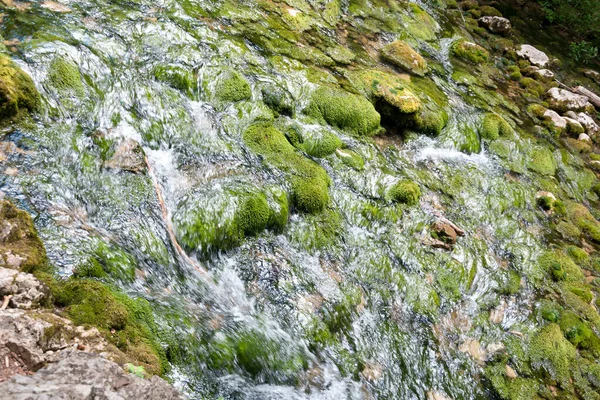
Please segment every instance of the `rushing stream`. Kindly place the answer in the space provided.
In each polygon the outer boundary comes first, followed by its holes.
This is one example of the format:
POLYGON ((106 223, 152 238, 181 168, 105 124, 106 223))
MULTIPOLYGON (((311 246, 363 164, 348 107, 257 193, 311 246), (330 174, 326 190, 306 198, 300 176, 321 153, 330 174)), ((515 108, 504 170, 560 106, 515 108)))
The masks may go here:
MULTIPOLYGON (((183 225, 193 212, 179 205, 191 199, 204 209, 224 207, 220 197, 230 185, 286 185, 286 177, 247 148, 241 136, 246 128, 270 113, 261 102, 261 87, 268 83, 284 87, 296 101, 296 118, 287 118, 308 133, 320 129, 299 115, 315 86, 304 63, 289 57, 268 55, 247 39, 229 19, 254 18, 245 7, 235 10, 235 3, 209 0, 114 1, 86 0, 61 2, 70 12, 58 12, 34 2, 28 11, 5 13, 1 33, 5 39, 20 39, 19 65, 32 76, 43 97, 45 112, 34 123, 4 138, 25 151, 11 153, 6 164, 17 168, 3 177, 2 190, 31 213, 53 263, 64 277, 95 253, 114 260, 125 270, 135 267, 135 277, 114 280, 129 294, 149 299, 164 329, 169 330, 185 350, 185 359, 168 373, 174 384, 193 399, 425 399, 428 393, 443 393, 453 399, 476 399, 490 396, 480 378, 481 365, 463 349, 474 343, 489 354, 499 342, 511 341, 511 331, 528 331, 533 303, 531 291, 523 283, 517 295, 507 289, 511 279, 508 264, 526 275, 542 250, 540 214, 535 210, 535 179, 517 154, 508 162, 464 140, 464 131, 475 130, 482 116, 476 102, 464 100, 473 94, 453 80, 448 53, 456 35, 438 30, 438 39, 424 43, 420 50, 440 64, 431 77, 448 98, 449 123, 436 139, 409 132, 402 138, 391 135, 365 141, 329 127, 366 163, 361 171, 346 166, 337 154, 315 159, 331 177, 331 210, 320 216, 293 212, 283 232, 264 231, 227 249, 180 253, 167 228, 183 225), (218 105, 208 97, 216 69, 231 66, 251 81, 252 101, 218 105), (138 175, 105 166, 110 145, 131 138, 142 145, 149 171, 138 175), (423 195, 418 206, 405 208, 380 202, 382 187, 406 177, 420 184, 423 195), (449 252, 427 244, 430 223, 443 216, 467 232, 449 252), (67 92, 48 83, 55 59, 69 59, 81 72, 81 86, 67 92), (167 66, 193 70, 196 87, 188 94, 157 78, 156 69, 167 66), (489 311, 501 304, 505 307, 502 325, 488 322, 489 311), (512 180, 507 163, 524 174, 512 180), (220 7, 230 16, 219 20, 220 7), (239 360, 240 346, 247 360, 239 360)), ((529 139, 521 139, 518 146, 530 146, 529 139)), ((580 197, 577 186, 568 190, 580 197)))

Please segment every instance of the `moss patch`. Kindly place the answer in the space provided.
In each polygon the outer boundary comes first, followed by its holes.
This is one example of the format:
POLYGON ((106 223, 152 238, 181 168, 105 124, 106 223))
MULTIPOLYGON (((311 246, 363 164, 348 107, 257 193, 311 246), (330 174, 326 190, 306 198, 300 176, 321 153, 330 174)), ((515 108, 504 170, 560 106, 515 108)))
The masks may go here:
POLYGON ((489 58, 489 53, 482 47, 474 43, 462 40, 455 43, 452 47, 452 53, 456 56, 463 59, 471 62, 475 64, 481 64, 487 62, 489 58))
POLYGON ((39 107, 40 101, 40 96, 30 77, 23 71, 9 58, 0 54, 0 118, 11 118, 23 111, 34 111, 39 107))
POLYGON ((421 193, 419 186, 415 182, 407 180, 401 180, 386 190, 385 196, 386 200, 393 202, 397 202, 402 203, 409 205, 414 205, 418 203, 421 193))
POLYGON ((419 76, 424 76, 428 69, 426 61, 408 44, 400 40, 396 40, 382 48, 381 53, 384 59, 406 71, 419 76))
POLYGON ((479 131, 480 135, 485 139, 494 140, 501 136, 507 137, 511 137, 513 134, 513 129, 500 115, 491 113, 487 113, 484 117, 482 124, 479 131))
POLYGON ((49 67, 48 77, 51 84, 59 93, 72 93, 78 96, 82 96, 85 90, 80 72, 76 64, 64 57, 56 57, 51 63, 49 67))

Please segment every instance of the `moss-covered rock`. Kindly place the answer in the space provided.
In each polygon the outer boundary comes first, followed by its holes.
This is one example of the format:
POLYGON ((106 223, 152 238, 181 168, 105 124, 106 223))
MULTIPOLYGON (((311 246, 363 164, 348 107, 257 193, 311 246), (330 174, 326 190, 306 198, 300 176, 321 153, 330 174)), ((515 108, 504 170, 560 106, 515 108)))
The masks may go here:
POLYGON ((341 160, 345 165, 358 171, 363 170, 365 163, 362 157, 358 154, 350 150, 344 149, 337 149, 336 154, 341 160))
POLYGON ((39 106, 40 102, 40 96, 31 78, 8 57, 4 55, 0 54, 0 119, 9 118, 16 116, 21 112, 28 112, 36 110, 39 106))
POLYGON ((529 158, 527 165, 529 169, 543 175, 551 176, 555 174, 557 166, 556 161, 552 152, 548 148, 544 147, 536 146, 530 151, 529 158))
POLYGON ((157 80, 165 83, 191 97, 197 89, 197 81, 192 71, 182 67, 176 66, 156 66, 153 70, 153 75, 157 80))
MULTIPOLYGON (((224 103, 231 103, 250 99, 252 96, 252 92, 248 82, 239 72, 229 69, 223 69, 214 78, 216 82, 213 87, 213 92, 212 94, 217 101, 224 103)), ((210 85, 203 83, 204 88, 210 85)))
POLYGON ((75 63, 65 57, 56 57, 51 63, 49 67, 48 76, 49 81, 53 88, 62 94, 73 94, 79 96, 83 95, 85 90, 79 69, 75 63))
POLYGON ((294 105, 293 99, 288 91, 278 86, 272 84, 264 86, 261 90, 263 98, 263 102, 276 113, 291 116, 293 115, 295 110, 294 105))
POLYGON ((403 203, 409 205, 414 205, 418 203, 421 193, 419 186, 415 182, 408 180, 401 180, 396 183, 390 187, 386 190, 385 197, 387 201, 403 203))
POLYGON ((482 137, 489 140, 494 140, 501 136, 506 137, 512 137, 513 133, 513 129, 500 115, 491 113, 487 113, 484 117, 479 132, 482 137))
POLYGON ((48 269, 48 263, 44 246, 38 236, 32 220, 29 214, 25 211, 18 209, 14 204, 7 200, 0 200, 0 262, 3 267, 18 269, 25 272, 29 272, 44 271, 48 269))
POLYGON ((479 8, 482 17, 483 16, 491 16, 502 17, 502 13, 500 11, 493 7, 489 6, 483 6, 479 8))
POLYGON ((284 134, 271 123, 265 123, 252 124, 243 134, 244 143, 255 152, 263 156, 266 162, 286 172, 290 177, 292 189, 292 199, 295 206, 302 211, 312 213, 322 211, 329 201, 328 187, 330 178, 322 167, 298 153, 293 146, 289 143, 284 134))
POLYGON ((309 105, 305 108, 304 113, 318 120, 323 123, 327 123, 356 135, 363 136, 369 136, 377 133, 380 129, 380 115, 366 98, 337 89, 325 87, 319 87, 312 95, 309 105))
POLYGON ((474 43, 463 40, 453 43, 452 49, 452 53, 456 56, 463 59, 471 62, 475 64, 481 64, 487 62, 489 58, 489 53, 482 47, 474 43))
POLYGON ((201 187, 190 193, 181 200, 173 217, 179 240, 188 248, 196 250, 206 254, 213 250, 226 249, 236 245, 245 237, 256 235, 268 227, 281 230, 287 219, 287 198, 281 194, 263 189, 244 182, 230 179, 224 179, 217 185, 201 187), (273 193, 277 194, 277 198, 273 198, 273 193))
POLYGON ((569 203, 566 208, 566 214, 573 224, 574 224, 589 236, 595 243, 600 243, 600 223, 585 206, 575 203, 569 203))
POLYGON ((301 148, 308 154, 314 157, 324 157, 333 154, 336 150, 342 146, 342 142, 336 134, 328 130, 318 126, 316 129, 306 129, 303 134, 301 148))
POLYGON ((549 375, 553 379, 558 381, 563 384, 567 384, 571 376, 571 372, 576 366, 577 350, 563 335, 560 328, 557 324, 552 323, 542 328, 532 339, 529 352, 532 367, 549 375))
POLYGON ((428 69, 427 63, 420 54, 419 54, 408 44, 400 40, 396 40, 382 48, 381 53, 384 59, 402 69, 410 73, 420 76, 424 76, 428 69))

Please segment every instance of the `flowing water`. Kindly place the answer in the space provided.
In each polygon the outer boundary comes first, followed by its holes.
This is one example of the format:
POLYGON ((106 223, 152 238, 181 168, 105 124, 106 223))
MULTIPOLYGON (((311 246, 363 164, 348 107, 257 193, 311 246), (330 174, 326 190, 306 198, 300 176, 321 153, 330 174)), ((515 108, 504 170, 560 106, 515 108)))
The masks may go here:
MULTIPOLYGON (((285 56, 268 57, 224 20, 205 17, 220 6, 219 1, 148 0, 120 1, 85 0, 63 2, 72 12, 58 13, 34 3, 27 12, 10 12, 3 17, 2 37, 21 40, 19 63, 33 78, 44 99, 46 112, 35 123, 4 138, 25 151, 12 154, 7 164, 19 170, 3 178, 2 190, 31 212, 54 265, 65 276, 99 248, 136 266, 136 279, 119 283, 127 293, 150 300, 162 325, 180 340, 186 351, 185 362, 173 366, 170 376, 174 384, 192 398, 223 399, 424 399, 429 391, 457 399, 488 398, 480 365, 460 347, 472 340, 491 353, 495 344, 509 339, 511 330, 527 330, 533 295, 523 286, 518 294, 507 294, 507 264, 526 274, 541 250, 541 228, 533 206, 535 190, 526 171, 520 180, 506 178, 507 165, 484 149, 465 150, 462 131, 473 128, 482 116, 464 88, 453 82, 448 53, 453 34, 421 48, 442 65, 433 78, 449 98, 450 121, 438 139, 409 133, 402 140, 361 141, 337 131, 344 143, 366 160, 362 172, 346 167, 336 155, 317 160, 331 177, 332 206, 341 218, 338 222, 294 212, 283 233, 265 231, 226 251, 211 252, 208 257, 189 252, 190 259, 177 252, 166 228, 177 215, 178 204, 188 196, 202 196, 206 208, 218 203, 219 187, 232 181, 286 185, 279 171, 266 167, 243 143, 240 133, 265 111, 258 103, 261 83, 276 82, 288 89, 302 109, 314 87, 302 63, 285 56), (220 107, 205 99, 213 67, 232 66, 250 78, 254 102, 220 107), (103 167, 106 143, 133 138, 142 144, 151 174, 133 174, 103 167), (419 206, 401 209, 378 201, 382 185, 407 177, 419 183, 424 193, 419 206), (63 56, 77 64, 83 78, 82 93, 63 94, 47 83, 54 58, 63 56), (427 246, 429 224, 442 215, 467 231, 450 252, 427 246), (185 94, 154 78, 154 68, 167 65, 196 70, 197 87, 193 94, 185 94), (507 306, 502 326, 488 322, 489 311, 502 303, 507 306), (229 360, 240 345, 249 346, 248 360, 229 360), (165 222, 155 187, 160 189, 168 215, 165 222)), ((311 129, 300 117, 295 120, 307 130, 311 129)))

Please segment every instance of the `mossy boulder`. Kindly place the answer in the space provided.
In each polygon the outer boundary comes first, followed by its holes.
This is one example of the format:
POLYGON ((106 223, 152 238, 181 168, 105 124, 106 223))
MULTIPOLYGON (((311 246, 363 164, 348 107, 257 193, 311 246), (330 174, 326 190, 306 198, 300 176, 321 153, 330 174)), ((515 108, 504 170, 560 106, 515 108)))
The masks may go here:
POLYGON ((381 119, 380 115, 365 97, 349 93, 342 90, 328 87, 319 87, 312 95, 308 106, 305 108, 304 113, 316 119, 322 123, 327 123, 358 136, 370 136, 379 132, 381 119))
POLYGON ((342 146, 342 141, 336 134, 322 127, 318 126, 310 129, 305 129, 302 136, 302 140, 301 149, 311 156, 321 158, 333 154, 336 150, 342 146))
POLYGON ((566 208, 566 214, 573 224, 574 224, 591 238, 595 243, 600 243, 600 223, 584 205, 573 203, 569 203, 566 208))
POLYGON ((55 58, 50 64, 48 74, 49 81, 52 87, 61 94, 70 94, 78 96, 82 96, 85 92, 85 88, 82 81, 82 77, 78 67, 73 61, 65 57, 60 56, 55 58))
POLYGON ((178 238, 187 248, 194 249, 206 254, 214 250, 225 249, 235 246, 245 237, 258 234, 268 227, 280 231, 287 220, 288 205, 286 197, 279 193, 276 197, 269 191, 238 180, 230 179, 224 179, 217 183, 201 187, 191 192, 181 200, 173 217, 178 238))
POLYGON ((294 102, 290 93, 282 87, 272 84, 261 87, 262 96, 264 103, 277 114, 292 116, 294 113, 294 102))
POLYGON ((18 269, 25 272, 45 271, 48 267, 48 263, 45 249, 39 237, 29 214, 25 211, 19 209, 11 202, 7 200, 0 200, 0 262, 3 267, 18 269))
POLYGON ((252 91, 249 82, 238 72, 229 68, 220 68, 218 69, 208 69, 203 72, 202 86, 203 90, 209 98, 219 104, 235 103, 244 100, 249 100, 252 96, 252 91))
POLYGON ((487 113, 484 117, 479 132, 480 136, 486 139, 491 140, 495 140, 501 136, 506 137, 511 137, 513 134, 513 130, 511 126, 500 115, 492 113, 487 113))
POLYGON ((353 151, 346 149, 337 149, 336 154, 345 165, 358 171, 360 171, 364 169, 365 164, 364 160, 360 155, 353 151))
POLYGON ((489 58, 489 54, 487 50, 480 46, 474 43, 462 40, 453 44, 452 48, 452 52, 455 56, 460 58, 471 62, 475 64, 481 64, 487 62, 489 58))
POLYGON ((243 133, 243 140, 250 149, 256 153, 261 155, 267 163, 280 169, 288 174, 291 184, 293 204, 300 210, 311 214, 323 210, 329 201, 329 195, 328 188, 330 179, 325 170, 313 161, 304 157, 289 143, 284 134, 271 123, 267 122, 261 122, 251 126, 243 133))
POLYGON ((409 83, 408 81, 390 73, 372 69, 366 69, 350 74, 350 79, 356 88, 373 102, 377 111, 385 118, 399 118, 407 120, 406 114, 416 113, 421 107, 421 101, 409 88, 409 83))
POLYGON ((502 17, 502 13, 500 11, 493 7, 489 6, 483 6, 479 8, 481 15, 481 16, 485 16, 502 17))
POLYGON ((420 76, 424 76, 428 69, 427 63, 420 54, 419 54, 408 44, 400 40, 397 40, 385 46, 381 50, 382 57, 387 61, 408 72, 420 76))
POLYGON ((530 151, 529 156, 529 160, 527 164, 529 169, 542 175, 551 176, 556 173, 557 164, 553 154, 547 147, 536 146, 530 151))
POLYGON ((31 78, 8 57, 0 54, 0 119, 9 118, 16 116, 22 112, 30 112, 36 110, 40 104, 40 96, 31 78))
POLYGON ((403 203, 409 205, 413 205, 417 204, 421 195, 420 187, 414 182, 409 180, 401 180, 391 186, 386 190, 385 195, 386 200, 392 202, 396 202, 403 203))

